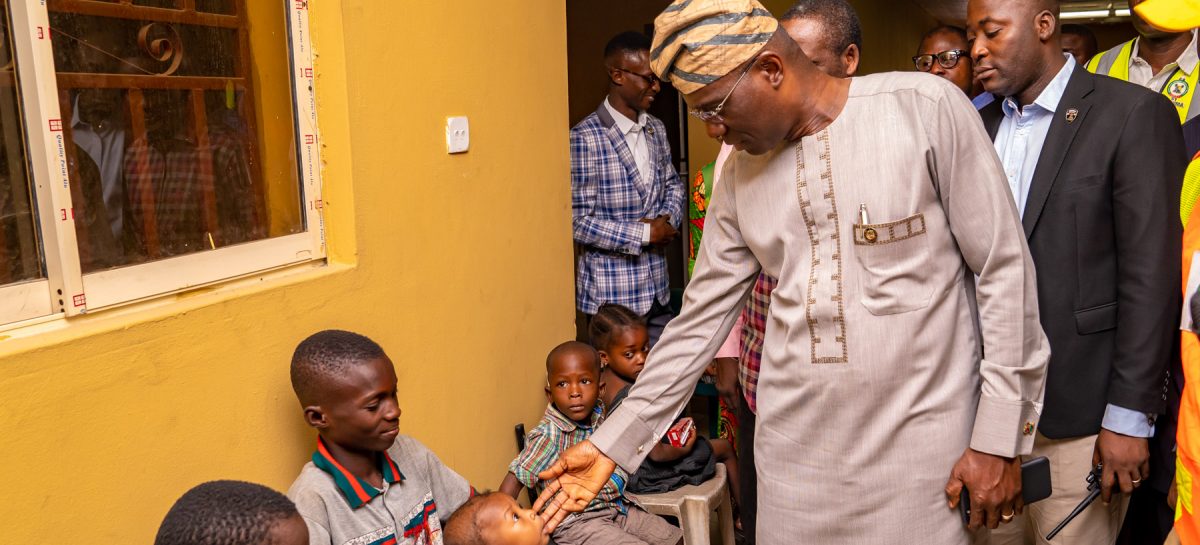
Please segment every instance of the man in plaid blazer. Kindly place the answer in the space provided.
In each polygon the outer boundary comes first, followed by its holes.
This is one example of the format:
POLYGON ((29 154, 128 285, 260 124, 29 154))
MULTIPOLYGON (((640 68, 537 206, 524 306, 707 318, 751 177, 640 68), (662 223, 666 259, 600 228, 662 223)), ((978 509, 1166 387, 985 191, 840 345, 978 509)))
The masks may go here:
POLYGON ((661 85, 649 67, 649 38, 631 31, 614 37, 605 48, 605 63, 610 78, 609 93, 598 109, 570 130, 572 177, 573 239, 582 247, 576 278, 577 308, 591 317, 602 303, 621 304, 648 318, 651 341, 653 345, 666 322, 669 293, 665 246, 675 238, 683 215, 684 188, 673 163, 663 123, 646 113, 661 85))

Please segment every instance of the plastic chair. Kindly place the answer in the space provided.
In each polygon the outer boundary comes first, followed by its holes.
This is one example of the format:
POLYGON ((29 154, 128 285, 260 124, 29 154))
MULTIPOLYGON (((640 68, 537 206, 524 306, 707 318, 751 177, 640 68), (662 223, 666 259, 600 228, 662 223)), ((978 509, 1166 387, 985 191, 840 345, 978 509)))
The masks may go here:
POLYGON ((726 470, 724 464, 717 463, 715 477, 699 485, 688 485, 674 491, 664 493, 639 495, 627 494, 650 513, 678 517, 684 536, 684 545, 707 545, 711 543, 710 528, 710 516, 714 510, 718 512, 719 526, 723 545, 734 545, 735 541, 732 505, 728 489, 726 470))

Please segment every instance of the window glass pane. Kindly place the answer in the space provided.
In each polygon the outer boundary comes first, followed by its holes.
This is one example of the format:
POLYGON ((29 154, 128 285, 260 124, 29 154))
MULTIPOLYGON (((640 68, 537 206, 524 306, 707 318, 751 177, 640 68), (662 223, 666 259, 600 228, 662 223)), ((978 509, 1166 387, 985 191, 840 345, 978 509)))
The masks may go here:
POLYGON ((49 2, 61 109, 68 141, 68 156, 82 267, 89 272, 301 232, 304 228, 295 150, 285 5, 283 1, 211 0, 140 0, 121 7, 99 1, 49 2))
POLYGON ((0 285, 45 277, 43 262, 30 180, 28 176, 23 127, 20 113, 14 66, 15 60, 6 4, 0 0, 0 92, 0 264, 0 285))

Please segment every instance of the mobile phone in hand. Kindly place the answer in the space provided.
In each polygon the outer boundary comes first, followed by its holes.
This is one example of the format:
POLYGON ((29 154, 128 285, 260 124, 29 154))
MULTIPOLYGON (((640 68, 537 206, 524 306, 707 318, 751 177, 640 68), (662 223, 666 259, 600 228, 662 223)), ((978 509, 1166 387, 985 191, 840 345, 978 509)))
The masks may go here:
MULTIPOLYGON (((1047 498, 1051 495, 1052 489, 1049 460, 1045 457, 1036 457, 1021 464, 1022 484, 1022 497, 1024 504, 1028 505, 1047 498)), ((964 486, 961 490, 959 508, 964 524, 969 524, 970 516, 970 497, 968 489, 964 486)))
POLYGON ((668 430, 667 437, 669 443, 676 448, 681 448, 685 446, 695 432, 695 424, 693 419, 689 417, 682 418, 668 430))

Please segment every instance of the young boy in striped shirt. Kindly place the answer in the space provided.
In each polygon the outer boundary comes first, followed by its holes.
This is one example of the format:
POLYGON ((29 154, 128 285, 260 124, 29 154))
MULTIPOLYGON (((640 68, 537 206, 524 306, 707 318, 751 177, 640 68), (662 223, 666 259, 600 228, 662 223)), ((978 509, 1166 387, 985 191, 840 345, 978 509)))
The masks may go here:
MULTIPOLYGON (((530 488, 535 498, 545 485, 536 476, 548 468, 562 451, 588 438, 603 419, 603 407, 597 400, 605 385, 600 380, 600 359, 598 353, 588 344, 572 341, 560 345, 550 352, 546 362, 547 381, 545 392, 549 402, 542 420, 527 436, 525 449, 512 462, 500 490, 516 499, 522 487, 530 488)), ((620 544, 675 545, 682 541, 682 532, 656 515, 649 514, 622 496, 627 475, 618 467, 610 480, 582 513, 571 515, 558 526, 552 537, 557 545, 620 544)))

